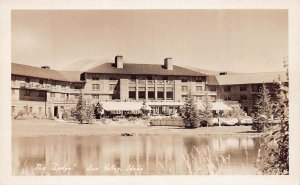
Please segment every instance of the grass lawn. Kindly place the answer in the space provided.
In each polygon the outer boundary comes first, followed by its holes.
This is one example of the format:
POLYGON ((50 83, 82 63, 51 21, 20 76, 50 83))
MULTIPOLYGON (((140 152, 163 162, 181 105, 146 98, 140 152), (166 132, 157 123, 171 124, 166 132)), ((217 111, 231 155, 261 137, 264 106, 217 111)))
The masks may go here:
POLYGON ((251 130, 251 126, 226 126, 204 127, 193 129, 186 129, 182 127, 166 126, 156 126, 150 127, 143 123, 135 124, 131 122, 124 123, 120 124, 117 122, 112 122, 109 124, 103 124, 99 123, 91 124, 84 124, 61 122, 49 120, 12 120, 12 136, 37 136, 60 135, 76 135, 80 136, 89 135, 120 135, 123 133, 128 133, 136 135, 161 135, 165 134, 196 135, 208 135, 212 134, 235 135, 248 135, 255 136, 260 134, 251 130))

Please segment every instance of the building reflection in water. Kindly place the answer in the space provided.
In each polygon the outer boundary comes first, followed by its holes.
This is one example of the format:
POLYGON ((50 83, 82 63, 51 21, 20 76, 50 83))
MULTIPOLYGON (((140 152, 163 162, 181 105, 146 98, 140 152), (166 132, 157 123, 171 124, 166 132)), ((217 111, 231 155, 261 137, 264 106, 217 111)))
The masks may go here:
POLYGON ((214 165, 218 164, 223 160, 227 160, 226 165, 222 165, 222 171, 217 171, 217 174, 254 174, 256 173, 253 163, 256 159, 260 143, 260 138, 228 136, 186 136, 167 135, 163 136, 135 136, 131 137, 113 136, 60 136, 38 137, 17 137, 13 138, 13 175, 175 175, 194 174, 190 171, 208 159, 199 159, 201 163, 193 163, 200 158, 205 157, 210 158, 214 165), (198 154, 203 152, 203 156, 198 154))

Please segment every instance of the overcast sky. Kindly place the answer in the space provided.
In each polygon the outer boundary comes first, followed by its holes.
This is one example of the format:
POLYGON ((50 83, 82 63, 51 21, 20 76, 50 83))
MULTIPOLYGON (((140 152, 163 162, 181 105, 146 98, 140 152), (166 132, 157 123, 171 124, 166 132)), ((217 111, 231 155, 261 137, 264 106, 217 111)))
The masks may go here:
POLYGON ((77 61, 90 59, 99 60, 106 58, 112 58, 116 55, 123 55, 127 63, 155 63, 162 64, 165 57, 172 57, 174 64, 182 66, 192 66, 196 68, 223 71, 248 72, 278 71, 283 70, 282 61, 288 54, 288 10, 40 10, 13 10, 12 15, 12 62, 37 66, 48 65, 55 69, 60 69, 77 61))

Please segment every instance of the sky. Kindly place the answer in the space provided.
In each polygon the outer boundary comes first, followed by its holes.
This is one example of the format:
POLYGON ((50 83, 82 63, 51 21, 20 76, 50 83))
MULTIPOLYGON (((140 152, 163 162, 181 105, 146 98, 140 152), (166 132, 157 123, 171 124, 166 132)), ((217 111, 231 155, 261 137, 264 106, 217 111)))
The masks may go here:
POLYGON ((174 65, 194 67, 201 69, 220 71, 249 72, 267 72, 284 70, 282 62, 288 55, 288 10, 282 10, 162 10, 149 10, 12 10, 12 62, 36 66, 47 65, 54 69, 62 69, 79 61, 113 59, 117 55, 122 55, 127 63, 143 63, 162 64, 165 57, 172 57, 174 65))

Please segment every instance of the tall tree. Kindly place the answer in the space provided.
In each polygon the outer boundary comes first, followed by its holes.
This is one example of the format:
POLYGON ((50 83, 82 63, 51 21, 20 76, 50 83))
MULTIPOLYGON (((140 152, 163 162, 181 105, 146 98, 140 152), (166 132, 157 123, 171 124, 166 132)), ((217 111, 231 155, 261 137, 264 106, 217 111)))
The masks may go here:
POLYGON ((80 93, 76 107, 75 114, 75 116, 76 120, 80 122, 80 124, 85 123, 92 123, 93 121, 93 107, 87 104, 86 100, 84 99, 82 93, 80 93))
MULTIPOLYGON (((275 105, 274 113, 275 117, 280 119, 280 122, 273 127, 265 136, 265 143, 261 146, 265 153, 259 159, 256 165, 259 167, 260 171, 264 174, 272 175, 276 174, 283 175, 281 174, 288 175, 289 173, 289 99, 288 95, 289 93, 288 82, 282 82, 280 81, 276 83, 280 86, 277 92, 277 101, 275 105)), ((288 79, 288 69, 287 71, 287 81, 288 79)))
POLYGON ((191 94, 191 92, 189 92, 187 96, 187 97, 186 101, 182 109, 183 121, 186 128, 195 128, 199 127, 200 123, 200 118, 199 111, 194 99, 191 94))
POLYGON ((263 84, 259 92, 258 97, 256 101, 255 107, 256 109, 255 116, 254 121, 255 119, 255 123, 253 125, 252 129, 256 130, 259 132, 263 132, 268 124, 268 120, 272 117, 272 104, 269 90, 268 89, 265 84, 263 84))
POLYGON ((212 111, 212 102, 210 98, 207 93, 206 93, 203 100, 203 108, 204 109, 200 110, 201 117, 203 117, 203 120, 206 122, 207 126, 211 125, 212 123, 213 114, 212 111))

